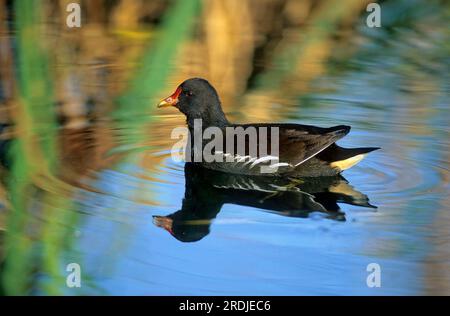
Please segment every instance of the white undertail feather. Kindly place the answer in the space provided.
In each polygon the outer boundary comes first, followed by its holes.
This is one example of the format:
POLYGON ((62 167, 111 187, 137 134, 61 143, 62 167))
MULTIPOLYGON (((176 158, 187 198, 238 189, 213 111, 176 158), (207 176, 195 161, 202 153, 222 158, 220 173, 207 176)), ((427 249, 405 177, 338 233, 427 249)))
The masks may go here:
POLYGON ((346 170, 357 164, 359 162, 367 155, 365 154, 360 154, 344 160, 332 162, 330 165, 330 166, 334 168, 338 168, 341 171, 346 170))

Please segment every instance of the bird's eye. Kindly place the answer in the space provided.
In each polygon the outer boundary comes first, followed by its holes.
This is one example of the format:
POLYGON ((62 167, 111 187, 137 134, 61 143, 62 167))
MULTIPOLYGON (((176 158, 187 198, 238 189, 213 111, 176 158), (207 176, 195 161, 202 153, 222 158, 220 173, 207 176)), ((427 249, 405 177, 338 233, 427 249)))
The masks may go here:
POLYGON ((184 94, 187 96, 192 96, 193 95, 192 91, 188 90, 184 91, 184 94))

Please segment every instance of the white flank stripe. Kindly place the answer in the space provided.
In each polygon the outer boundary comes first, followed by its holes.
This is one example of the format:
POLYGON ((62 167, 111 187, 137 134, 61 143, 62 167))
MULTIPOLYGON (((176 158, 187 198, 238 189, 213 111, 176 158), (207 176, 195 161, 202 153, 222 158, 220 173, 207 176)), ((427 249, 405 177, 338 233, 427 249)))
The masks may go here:
POLYGON ((288 163, 282 162, 283 163, 278 163, 270 165, 267 167, 274 168, 289 166, 292 167, 292 165, 288 163))
POLYGON ((251 163, 252 163, 256 160, 258 159, 255 157, 252 158, 248 161, 243 164, 243 166, 245 166, 251 163))
POLYGON ((265 156, 258 159, 251 164, 250 169, 257 165, 258 164, 268 161, 273 160, 278 160, 279 158, 275 156, 272 156, 268 155, 270 156, 265 156))

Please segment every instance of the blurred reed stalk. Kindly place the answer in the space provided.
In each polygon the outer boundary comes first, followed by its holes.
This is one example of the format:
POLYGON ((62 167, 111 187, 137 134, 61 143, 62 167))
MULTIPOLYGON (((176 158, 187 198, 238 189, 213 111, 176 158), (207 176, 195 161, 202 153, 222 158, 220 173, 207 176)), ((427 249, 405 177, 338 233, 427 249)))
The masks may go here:
POLYGON ((133 146, 147 140, 149 134, 142 130, 152 119, 152 114, 156 107, 157 99, 161 92, 166 86, 167 79, 174 69, 176 57, 182 44, 188 39, 193 29, 194 22, 199 13, 201 8, 199 0, 193 0, 187 1, 179 0, 174 2, 163 17, 161 26, 158 30, 156 35, 149 44, 141 59, 135 72, 123 94, 117 98, 117 108, 112 115, 118 120, 121 132, 120 139, 120 144, 124 143, 133 146))
MULTIPOLYGON (((41 1, 17 0, 14 5, 17 34, 17 56, 16 67, 18 82, 18 103, 13 115, 16 132, 16 136, 9 154, 12 164, 8 180, 9 195, 12 209, 8 217, 5 245, 5 263, 2 275, 2 284, 6 294, 21 295, 28 293, 33 283, 33 268, 40 265, 42 269, 52 280, 59 279, 63 282, 59 260, 67 231, 67 219, 73 220, 73 214, 67 212, 70 202, 66 197, 70 188, 55 177, 58 171, 57 126, 53 97, 52 77, 49 71, 49 59, 47 55, 45 40, 42 36, 43 29, 41 5, 41 1), (32 205, 31 197, 38 192, 44 196, 40 205, 32 205), (38 221, 36 212, 43 212, 49 220, 43 224, 38 221), (34 238, 43 238, 43 248, 38 248, 34 242, 34 238)), ((59 294, 55 286, 47 289, 49 294, 59 294)))

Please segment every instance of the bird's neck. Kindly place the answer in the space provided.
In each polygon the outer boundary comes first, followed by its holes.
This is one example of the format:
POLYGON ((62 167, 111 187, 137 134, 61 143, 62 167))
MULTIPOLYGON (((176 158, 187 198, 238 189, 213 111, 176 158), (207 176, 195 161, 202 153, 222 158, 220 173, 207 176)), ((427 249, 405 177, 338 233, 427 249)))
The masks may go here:
POLYGON ((221 108, 219 108, 201 113, 201 115, 192 115, 188 116, 187 120, 187 124, 191 132, 194 128, 194 124, 198 124, 197 120, 201 120, 201 124, 203 130, 209 127, 216 127, 223 128, 229 125, 229 122, 226 117, 221 108))

